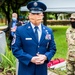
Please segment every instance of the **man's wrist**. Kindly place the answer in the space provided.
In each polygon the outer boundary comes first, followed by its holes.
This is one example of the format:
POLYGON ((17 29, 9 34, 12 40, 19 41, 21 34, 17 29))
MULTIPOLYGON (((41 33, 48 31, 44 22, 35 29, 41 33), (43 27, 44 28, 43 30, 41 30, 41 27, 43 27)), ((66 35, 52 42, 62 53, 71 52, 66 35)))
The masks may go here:
POLYGON ((45 60, 47 60, 47 56, 45 54, 45 60))

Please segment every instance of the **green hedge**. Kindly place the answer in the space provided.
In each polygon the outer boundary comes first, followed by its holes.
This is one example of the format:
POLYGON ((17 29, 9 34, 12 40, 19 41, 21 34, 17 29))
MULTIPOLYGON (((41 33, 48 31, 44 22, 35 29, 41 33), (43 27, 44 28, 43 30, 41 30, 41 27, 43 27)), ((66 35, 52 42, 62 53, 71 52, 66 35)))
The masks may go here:
POLYGON ((47 20, 47 25, 70 25, 70 21, 68 20, 47 20))

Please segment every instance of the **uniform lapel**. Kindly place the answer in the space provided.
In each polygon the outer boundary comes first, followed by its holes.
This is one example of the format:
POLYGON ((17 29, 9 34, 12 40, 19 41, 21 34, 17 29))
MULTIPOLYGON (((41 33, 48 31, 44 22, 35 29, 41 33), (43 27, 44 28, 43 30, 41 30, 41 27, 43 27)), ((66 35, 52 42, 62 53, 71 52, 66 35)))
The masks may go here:
POLYGON ((27 32, 33 40, 37 43, 39 43, 37 41, 34 33, 30 23, 29 23, 27 28, 27 32))

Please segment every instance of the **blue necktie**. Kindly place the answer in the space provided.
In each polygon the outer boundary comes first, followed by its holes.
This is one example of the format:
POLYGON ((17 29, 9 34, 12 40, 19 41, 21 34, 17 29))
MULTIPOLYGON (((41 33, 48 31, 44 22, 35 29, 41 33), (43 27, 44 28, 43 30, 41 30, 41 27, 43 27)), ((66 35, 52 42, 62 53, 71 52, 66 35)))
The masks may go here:
POLYGON ((38 26, 36 26, 34 27, 35 31, 35 36, 37 40, 38 43, 38 33, 37 29, 38 31, 38 26))

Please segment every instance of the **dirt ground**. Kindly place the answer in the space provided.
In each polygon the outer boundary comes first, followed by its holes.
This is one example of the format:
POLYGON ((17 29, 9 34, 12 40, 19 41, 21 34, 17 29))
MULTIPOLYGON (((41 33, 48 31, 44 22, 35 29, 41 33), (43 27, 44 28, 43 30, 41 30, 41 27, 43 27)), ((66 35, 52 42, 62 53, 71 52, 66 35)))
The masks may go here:
POLYGON ((3 75, 1 72, 0 75, 3 75))
MULTIPOLYGON (((52 72, 48 71, 48 75, 58 75, 52 72)), ((0 75, 3 75, 1 72, 0 75)))

